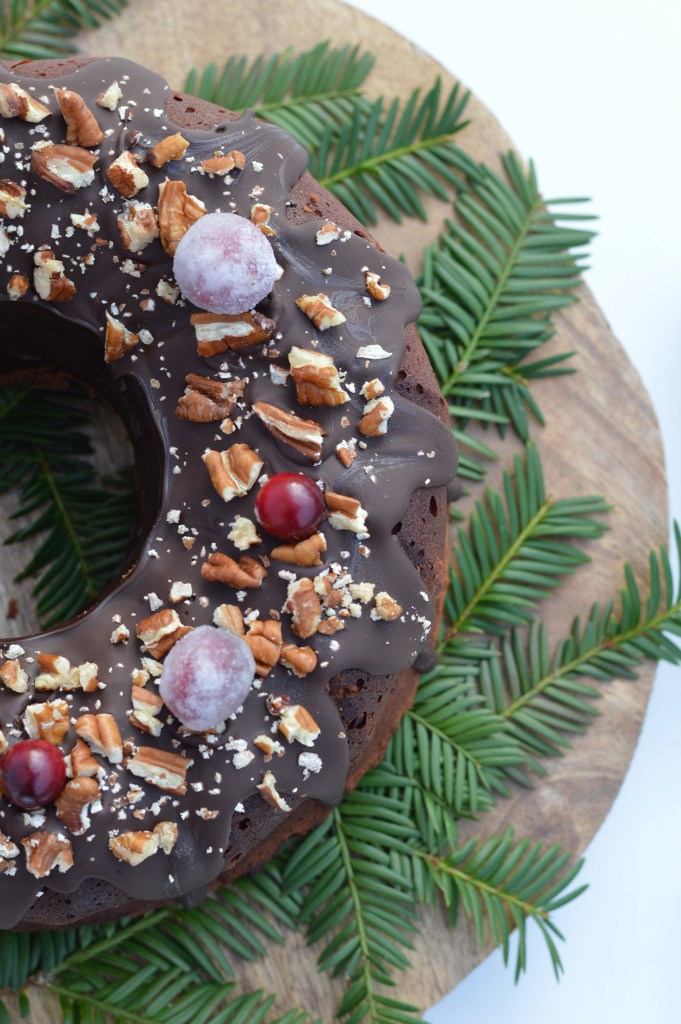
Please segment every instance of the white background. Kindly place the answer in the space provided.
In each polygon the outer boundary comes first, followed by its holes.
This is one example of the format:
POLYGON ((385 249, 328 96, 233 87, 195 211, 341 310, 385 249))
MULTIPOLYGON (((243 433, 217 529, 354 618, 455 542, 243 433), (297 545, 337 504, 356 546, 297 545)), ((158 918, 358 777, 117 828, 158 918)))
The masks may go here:
MULTIPOLYGON (((665 444, 672 515, 681 516, 681 10, 667 0, 449 0, 448 6, 437 0, 355 0, 353 4, 407 36, 464 81, 497 116, 525 157, 535 158, 544 195, 589 195, 600 218, 588 283, 653 398, 665 444)), ((617 801, 589 849, 581 880, 591 883, 588 892, 554 918, 568 940, 560 950, 567 973, 557 985, 540 939, 530 945, 528 973, 517 986, 496 953, 426 1016, 432 1024, 461 1022, 517 1024, 547 1020, 554 1024, 634 1024, 679 1024, 681 1020, 681 798, 681 669, 659 668, 639 746, 617 801)))

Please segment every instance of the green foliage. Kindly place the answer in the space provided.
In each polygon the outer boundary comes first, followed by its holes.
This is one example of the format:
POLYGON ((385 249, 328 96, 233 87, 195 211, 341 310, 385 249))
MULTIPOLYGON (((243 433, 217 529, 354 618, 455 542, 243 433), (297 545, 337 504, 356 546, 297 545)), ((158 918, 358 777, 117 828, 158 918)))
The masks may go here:
POLYGON ((37 599, 37 612, 44 628, 68 620, 92 602, 117 571, 126 552, 136 512, 135 492, 130 472, 123 470, 114 476, 95 479, 89 457, 93 451, 84 429, 93 417, 94 403, 77 392, 67 399, 54 391, 0 389, 0 493, 16 488, 21 502, 11 518, 30 521, 15 531, 4 543, 11 544, 41 536, 37 551, 17 579, 39 577, 33 592, 37 599))
POLYGON ((96 28, 104 22, 118 15, 127 5, 127 0, 0 0, 0 58, 6 60, 31 59, 46 59, 75 53, 72 37, 82 29, 96 28))
POLYGON ((295 53, 290 49, 266 58, 263 54, 250 63, 245 56, 231 56, 220 71, 213 63, 200 74, 194 69, 188 75, 184 88, 187 92, 237 112, 252 108, 256 115, 277 124, 291 134, 304 146, 312 148, 319 144, 328 125, 335 131, 352 117, 355 108, 364 104, 359 91, 374 64, 374 56, 355 47, 332 48, 328 39, 306 51, 295 53))

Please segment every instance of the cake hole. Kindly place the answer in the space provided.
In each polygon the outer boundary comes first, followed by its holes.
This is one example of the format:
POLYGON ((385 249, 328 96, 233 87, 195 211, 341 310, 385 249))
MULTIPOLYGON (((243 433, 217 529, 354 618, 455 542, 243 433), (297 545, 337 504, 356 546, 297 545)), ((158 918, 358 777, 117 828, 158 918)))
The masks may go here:
POLYGON ((238 828, 243 831, 250 829, 250 819, 246 817, 241 820, 238 824, 238 828))
POLYGON ((391 531, 391 535, 397 535, 401 530, 403 525, 401 521, 399 521, 393 526, 391 531))
POLYGON ((367 716, 366 712, 364 712, 355 718, 350 722, 348 726, 348 730, 360 730, 366 727, 367 720, 367 716))
POLYGON ((430 514, 435 518, 438 514, 438 504, 435 496, 431 496, 430 500, 429 505, 430 514))

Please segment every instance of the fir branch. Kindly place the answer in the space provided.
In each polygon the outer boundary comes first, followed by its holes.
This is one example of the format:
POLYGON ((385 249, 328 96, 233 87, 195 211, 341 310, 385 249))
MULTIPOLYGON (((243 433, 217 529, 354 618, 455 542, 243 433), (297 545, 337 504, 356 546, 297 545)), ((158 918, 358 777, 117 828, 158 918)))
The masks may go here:
POLYGON ((402 105, 396 98, 386 107, 384 98, 380 98, 367 107, 355 106, 351 120, 341 126, 339 134, 333 125, 328 126, 310 163, 310 172, 364 223, 376 223, 378 210, 383 210, 400 223, 403 214, 427 219, 419 194, 448 199, 449 193, 444 186, 461 185, 460 169, 469 167, 469 161, 452 141, 452 136, 463 129, 468 122, 462 119, 468 98, 457 82, 443 102, 440 78, 422 98, 417 88, 402 105))
POLYGON ((81 0, 2 0, 0 7, 0 58, 6 60, 29 59, 47 59, 75 53, 73 38, 80 30, 98 28, 104 21, 114 18, 127 7, 127 0, 90 0, 86 3, 81 0))
POLYGON ((450 572, 450 589, 445 602, 448 625, 440 650, 460 634, 482 632, 500 635, 510 626, 531 622, 538 603, 549 596, 564 577, 589 560, 588 556, 574 546, 574 541, 601 537, 606 528, 602 522, 593 518, 609 509, 602 499, 592 497, 557 500, 546 494, 541 463, 536 447, 529 443, 524 460, 515 456, 513 474, 504 471, 503 496, 488 487, 485 502, 477 501, 466 531, 460 526, 453 558, 458 569, 450 572))
POLYGON ((255 114, 285 129, 305 147, 314 148, 319 144, 329 124, 336 130, 351 118, 354 108, 365 106, 360 90, 374 64, 374 57, 357 46, 332 47, 327 39, 308 50, 295 54, 291 49, 266 57, 262 55, 249 64, 245 56, 230 56, 220 72, 215 64, 210 64, 200 75, 194 68, 188 75, 185 86, 186 92, 238 112, 252 107, 255 114))

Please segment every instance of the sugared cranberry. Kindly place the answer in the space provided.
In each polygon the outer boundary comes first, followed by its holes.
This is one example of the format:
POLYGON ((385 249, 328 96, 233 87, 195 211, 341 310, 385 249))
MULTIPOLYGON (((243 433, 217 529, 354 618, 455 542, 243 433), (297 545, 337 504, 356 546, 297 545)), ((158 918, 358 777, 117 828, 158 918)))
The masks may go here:
POLYGON ((224 629, 203 624, 184 636, 175 644, 166 657, 159 687, 160 694, 167 706, 186 727, 195 731, 211 730, 238 709, 248 694, 255 677, 255 662, 250 649, 243 639, 224 629))
POLYGON ((257 495, 255 506, 256 518, 268 533, 282 540, 295 541, 304 539, 315 533, 323 521, 325 510, 325 504, 321 490, 310 478, 298 473, 281 473, 273 476, 266 482, 257 495))
POLYGON ((66 768, 64 758, 55 746, 43 740, 34 739, 16 742, 5 754, 0 761, 0 781, 4 793, 11 803, 23 810, 33 810, 47 806, 54 800, 64 787, 66 779, 66 768))

